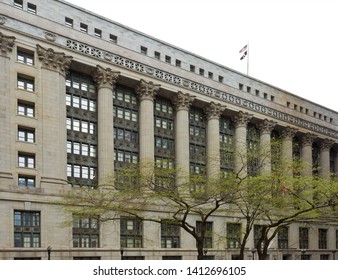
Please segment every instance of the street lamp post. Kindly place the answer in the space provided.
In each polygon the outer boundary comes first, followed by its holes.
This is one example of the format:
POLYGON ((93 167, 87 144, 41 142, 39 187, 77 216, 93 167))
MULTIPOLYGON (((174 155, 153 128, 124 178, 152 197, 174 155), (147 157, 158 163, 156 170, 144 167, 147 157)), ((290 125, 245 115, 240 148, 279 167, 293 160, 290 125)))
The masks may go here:
POLYGON ((123 260, 124 249, 122 248, 121 247, 120 252, 121 260, 123 260))
POLYGON ((306 249, 301 249, 301 259, 304 260, 305 260, 306 249))
POLYGON ((255 248, 251 250, 252 254, 252 259, 255 260, 255 256, 256 250, 255 248))
POLYGON ((49 261, 51 258, 51 252, 52 248, 53 247, 49 246, 47 247, 48 259, 49 261))

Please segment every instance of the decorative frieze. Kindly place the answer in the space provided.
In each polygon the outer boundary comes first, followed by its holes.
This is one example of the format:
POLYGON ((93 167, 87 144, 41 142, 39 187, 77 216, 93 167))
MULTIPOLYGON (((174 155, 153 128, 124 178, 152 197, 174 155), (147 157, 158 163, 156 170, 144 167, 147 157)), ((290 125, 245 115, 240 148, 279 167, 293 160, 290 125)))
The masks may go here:
POLYGON ((251 120, 252 116, 252 115, 246 112, 239 111, 238 114, 235 115, 233 119, 236 127, 246 127, 250 120, 251 120))
POLYGON ((66 76, 68 68, 69 68, 72 58, 71 56, 67 56, 63 53, 59 52, 56 52, 51 48, 46 49, 39 45, 37 45, 37 52, 39 59, 43 64, 46 67, 51 70, 55 70, 60 72, 62 75, 66 76))
POLYGON ((207 117, 207 119, 219 119, 219 118, 222 113, 224 109, 220 103, 217 104, 213 102, 210 102, 208 106, 205 109, 205 113, 207 117))
POLYGON ((136 89, 136 91, 140 99, 145 99, 154 100, 154 98, 158 92, 159 88, 160 90, 160 86, 159 84, 155 84, 151 81, 147 82, 145 80, 141 79, 136 89))
POLYGON ((13 48, 15 39, 17 39, 13 36, 7 36, 3 35, 0 31, 0 45, 1 55, 7 55, 7 52, 11 52, 13 48))
POLYGON ((113 89, 116 83, 116 81, 120 73, 121 72, 113 71, 109 68, 104 68, 99 65, 97 65, 96 70, 93 74, 93 78, 99 88, 102 87, 107 87, 111 89, 113 89))
POLYGON ((188 110, 190 107, 192 103, 195 98, 194 96, 190 96, 188 93, 184 93, 180 91, 179 91, 175 97, 174 97, 172 101, 175 106, 176 110, 184 109, 188 110))
POLYGON ((277 123, 273 121, 266 119, 261 123, 260 123, 258 128, 259 128, 261 135, 264 134, 270 134, 276 125, 277 123))

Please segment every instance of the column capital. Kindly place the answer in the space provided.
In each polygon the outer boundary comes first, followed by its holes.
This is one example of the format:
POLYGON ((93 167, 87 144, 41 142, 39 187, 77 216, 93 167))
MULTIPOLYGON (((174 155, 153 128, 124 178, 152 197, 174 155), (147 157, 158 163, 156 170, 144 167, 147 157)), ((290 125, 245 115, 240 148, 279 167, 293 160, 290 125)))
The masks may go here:
POLYGON ((267 119, 264 119, 262 123, 260 123, 258 127, 261 134, 261 135, 264 134, 270 134, 276 125, 278 123, 267 119))
POLYGON ((334 142, 333 140, 327 139, 323 139, 319 144, 320 152, 327 151, 329 151, 332 146, 333 146, 334 142))
POLYGON ((120 73, 121 72, 113 71, 109 68, 106 68, 106 69, 99 65, 98 64, 95 71, 93 74, 93 78, 99 88, 102 87, 106 87, 112 90, 113 90, 114 87, 117 79, 120 73))
POLYGON ((15 39, 17 39, 13 36, 8 36, 2 35, 4 34, 0 32, 0 45, 1 55, 7 55, 8 50, 10 52, 11 52, 13 48, 15 39))
POLYGON ((213 102, 210 102, 205 109, 205 113, 207 117, 208 120, 213 119, 219 119, 224 109, 219 102, 218 104, 217 104, 213 102))
POLYGON ((161 85, 159 84, 155 84, 151 81, 147 82, 145 80, 141 79, 136 89, 136 91, 140 99, 146 99, 151 100, 153 101, 160 88, 161 85))
POLYGON ((250 120, 251 120, 252 116, 252 115, 246 112, 239 111, 238 114, 235 115, 233 119, 236 127, 246 127, 250 120))
POLYGON ((63 53, 59 52, 56 52, 51 48, 46 49, 41 46, 37 43, 37 52, 39 59, 43 64, 43 65, 51 70, 55 70, 59 71, 64 77, 66 75, 71 62, 72 58, 71 56, 67 56, 63 53))
POLYGON ((283 131, 282 132, 282 138, 286 140, 292 140, 292 139, 296 133, 298 131, 294 128, 290 127, 285 127, 283 131))
POLYGON ((308 146, 312 146, 312 144, 314 140, 316 137, 316 135, 310 133, 306 133, 301 139, 302 148, 303 147, 308 146))
POLYGON ((187 93, 183 93, 180 91, 179 91, 176 96, 172 99, 173 104, 174 104, 177 111, 181 109, 189 110, 190 107, 192 103, 195 98, 194 96, 191 96, 187 93))

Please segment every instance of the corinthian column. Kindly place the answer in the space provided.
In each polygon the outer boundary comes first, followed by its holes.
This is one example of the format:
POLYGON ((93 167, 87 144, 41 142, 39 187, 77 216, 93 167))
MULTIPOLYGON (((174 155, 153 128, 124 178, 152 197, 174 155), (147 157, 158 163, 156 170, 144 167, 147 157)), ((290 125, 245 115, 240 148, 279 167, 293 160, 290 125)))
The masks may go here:
POLYGON ((260 169, 262 174, 270 174, 271 172, 271 133, 276 124, 276 122, 265 119, 259 126, 260 133, 260 137, 261 157, 261 165, 260 169))
POLYGON ((139 105, 139 152, 141 168, 145 168, 153 166, 154 162, 154 99, 161 85, 157 85, 152 82, 147 82, 141 79, 136 90, 140 100, 139 105))
POLYGON ((17 165, 11 161, 11 151, 15 150, 12 146, 11 135, 12 128, 10 124, 10 120, 12 112, 9 110, 10 98, 10 77, 12 73, 10 66, 10 60, 9 53, 11 52, 14 45, 15 37, 6 36, 0 33, 0 75, 1 79, 0 96, 1 101, 0 108, 0 124, 0 153, 1 157, 0 164, 0 186, 9 186, 13 184, 13 175, 14 171, 12 168, 17 165))
POLYGON ((176 186, 181 186, 186 182, 189 177, 189 166, 190 162, 189 157, 189 109, 194 99, 195 98, 186 93, 178 92, 177 96, 174 97, 173 102, 175 106, 176 111, 175 120, 175 150, 176 160, 175 164, 176 166, 176 186))
POLYGON ((93 75, 94 81, 96 82, 98 90, 98 129, 98 182, 99 186, 111 185, 113 181, 114 167, 114 154, 113 121, 113 90, 120 72, 114 72, 109 68, 105 69, 98 65, 93 75))
POLYGON ((313 142, 316 137, 315 135, 308 133, 304 135, 301 140, 301 156, 303 163, 302 171, 302 175, 306 177, 311 177, 312 175, 313 164, 312 159, 312 146, 313 142))
POLYGON ((289 127, 287 127, 283 130, 282 135, 282 165, 286 172, 290 177, 293 176, 293 171, 291 167, 293 159, 293 138, 296 132, 296 129, 289 127))
POLYGON ((37 164, 41 171, 41 188, 46 184, 52 183, 56 186, 60 184, 65 184, 67 179, 66 169, 67 163, 67 153, 65 144, 67 140, 65 125, 66 121, 65 85, 65 77, 71 62, 72 57, 67 56, 63 53, 55 52, 52 48, 46 49, 37 44, 37 51, 38 57, 41 62, 41 95, 43 116, 42 120, 42 139, 43 143, 42 162, 37 164))
POLYGON ((247 174, 247 125, 252 117, 253 116, 241 111, 234 117, 235 129, 235 139, 234 168, 234 172, 237 173, 240 178, 244 178, 247 174))
POLYGON ((322 178, 327 179, 329 179, 330 173, 330 148, 332 147, 333 143, 333 141, 328 139, 324 139, 324 140, 320 142, 320 147, 319 166, 320 166, 319 170, 319 174, 322 178))
POLYGON ((221 104, 217 104, 212 101, 205 110, 207 118, 207 148, 206 146, 207 152, 207 176, 210 178, 216 177, 220 172, 220 149, 219 132, 220 128, 219 121, 220 116, 223 110, 221 104))

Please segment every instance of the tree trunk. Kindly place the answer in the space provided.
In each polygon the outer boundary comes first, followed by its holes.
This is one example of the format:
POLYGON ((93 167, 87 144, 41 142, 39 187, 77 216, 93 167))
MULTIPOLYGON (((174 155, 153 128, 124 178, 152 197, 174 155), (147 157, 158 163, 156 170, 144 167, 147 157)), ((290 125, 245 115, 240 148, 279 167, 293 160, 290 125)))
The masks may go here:
POLYGON ((204 240, 199 238, 197 239, 196 240, 197 252, 198 254, 197 259, 199 260, 203 260, 205 259, 204 252, 204 240))

